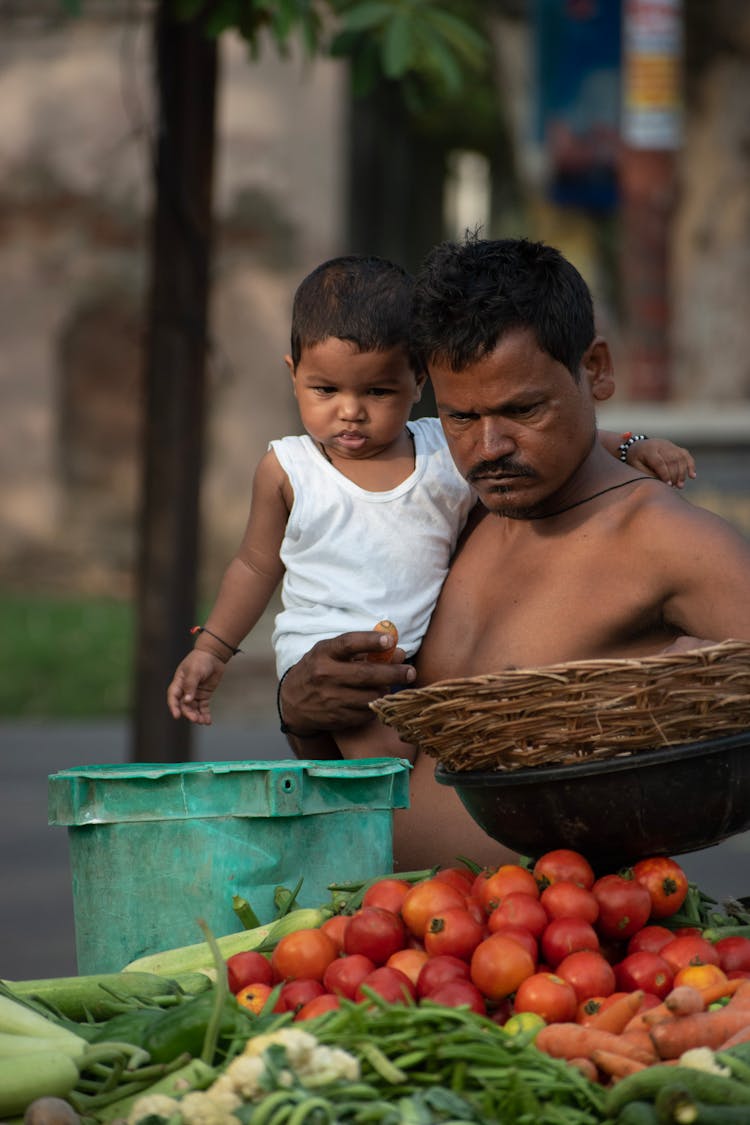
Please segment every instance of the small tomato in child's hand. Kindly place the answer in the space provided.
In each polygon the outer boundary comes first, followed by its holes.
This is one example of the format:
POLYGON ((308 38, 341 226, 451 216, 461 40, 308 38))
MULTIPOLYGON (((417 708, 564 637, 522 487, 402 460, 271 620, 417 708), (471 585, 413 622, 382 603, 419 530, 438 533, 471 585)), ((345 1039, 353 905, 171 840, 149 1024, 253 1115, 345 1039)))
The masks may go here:
POLYGON ((386 650, 382 650, 368 653, 366 658, 370 662, 378 662, 387 663, 391 662, 394 649, 398 641, 398 629, 390 620, 384 619, 379 622, 373 627, 373 631, 379 633, 392 636, 394 640, 394 647, 386 650))

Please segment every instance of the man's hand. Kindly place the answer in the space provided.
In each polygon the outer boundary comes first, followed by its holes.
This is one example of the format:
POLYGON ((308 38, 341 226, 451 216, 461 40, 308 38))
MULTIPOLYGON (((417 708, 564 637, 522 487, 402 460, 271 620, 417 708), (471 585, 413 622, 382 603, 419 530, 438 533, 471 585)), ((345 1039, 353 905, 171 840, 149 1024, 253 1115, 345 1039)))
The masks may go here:
POLYGON ((318 731, 328 731, 361 725, 373 717, 368 703, 391 691, 392 687, 412 683, 416 677, 415 668, 402 662, 403 651, 394 647, 393 636, 372 631, 347 633, 332 639, 318 642, 285 676, 281 689, 280 706, 285 725, 303 734, 318 731), (365 659, 367 654, 392 649, 394 661, 387 664, 370 662, 365 659))
POLYGON ((180 663, 167 690, 167 705, 173 717, 177 719, 183 717, 196 724, 203 725, 211 725, 210 702, 212 695, 224 672, 225 664, 210 652, 202 650, 194 649, 180 663))

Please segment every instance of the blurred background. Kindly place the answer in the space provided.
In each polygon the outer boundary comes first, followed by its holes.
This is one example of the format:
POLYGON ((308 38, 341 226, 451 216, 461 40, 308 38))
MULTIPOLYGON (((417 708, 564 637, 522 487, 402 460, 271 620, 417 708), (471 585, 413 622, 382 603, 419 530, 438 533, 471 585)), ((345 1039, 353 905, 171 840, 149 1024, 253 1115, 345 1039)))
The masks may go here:
MULTIPOLYGON (((613 345, 619 391, 600 419, 605 427, 671 437, 695 452, 699 476, 685 492, 750 534, 750 11, 743 0, 345 0, 205 0, 0 0, 0 640, 0 733, 4 781, 0 827, 3 976, 43 976, 74 969, 65 829, 46 827, 46 775, 57 769, 98 762, 284 757, 288 749, 277 728, 270 642, 274 605, 232 662, 216 702, 214 727, 196 733, 168 718, 163 692, 244 528, 253 471, 270 438, 300 429, 285 366, 292 295, 303 275, 325 258, 350 251, 386 255, 414 270, 431 244, 478 227, 486 237, 526 235, 556 244, 577 264, 594 291, 600 329, 613 345)), ((749 893, 720 847, 697 860, 716 893, 749 893)), ((731 846, 746 861, 744 837, 731 846)))

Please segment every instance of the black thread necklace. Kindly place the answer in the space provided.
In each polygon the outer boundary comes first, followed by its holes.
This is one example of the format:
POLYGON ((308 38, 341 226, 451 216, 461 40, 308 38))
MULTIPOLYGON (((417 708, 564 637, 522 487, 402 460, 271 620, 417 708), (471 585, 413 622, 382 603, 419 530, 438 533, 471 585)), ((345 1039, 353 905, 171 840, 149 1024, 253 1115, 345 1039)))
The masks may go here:
POLYGON ((598 491, 591 495, 555 511, 536 515, 530 515, 522 518, 532 520, 539 520, 556 516, 564 513, 586 503, 607 493, 625 486, 640 480, 650 480, 654 478, 642 475, 613 485, 598 491))

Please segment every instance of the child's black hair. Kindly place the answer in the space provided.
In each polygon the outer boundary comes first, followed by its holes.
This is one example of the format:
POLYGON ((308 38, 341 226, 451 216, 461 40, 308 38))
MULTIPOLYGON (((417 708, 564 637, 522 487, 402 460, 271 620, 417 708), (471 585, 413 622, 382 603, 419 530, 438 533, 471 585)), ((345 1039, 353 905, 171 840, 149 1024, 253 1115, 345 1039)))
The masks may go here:
POLYGON ((406 270, 390 261, 374 256, 347 255, 331 259, 317 266, 298 286, 293 300, 291 338, 291 354, 294 367, 298 364, 303 350, 332 337, 352 341, 361 352, 382 351, 401 345, 408 352, 410 318, 414 279, 406 270))

